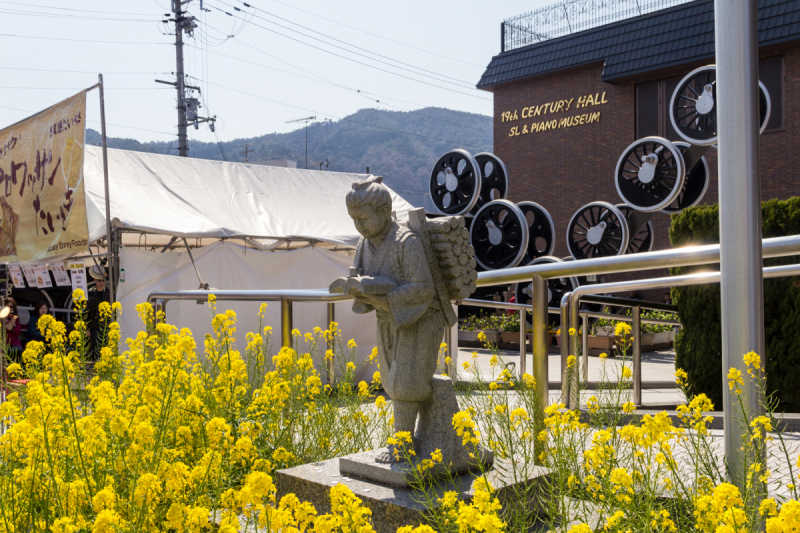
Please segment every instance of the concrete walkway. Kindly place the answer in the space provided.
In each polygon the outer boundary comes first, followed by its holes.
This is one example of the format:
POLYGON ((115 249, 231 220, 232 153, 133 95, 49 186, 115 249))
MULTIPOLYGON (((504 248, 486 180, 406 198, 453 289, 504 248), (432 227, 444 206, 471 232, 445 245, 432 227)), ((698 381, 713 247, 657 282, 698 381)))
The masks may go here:
MULTIPOLYGON (((672 406, 686 402, 681 390, 665 384, 675 382, 675 353, 673 349, 642 353, 642 398, 643 406, 672 406), (662 388, 651 388, 655 385, 662 388)), ((502 371, 504 363, 518 373, 520 369, 520 352, 502 350, 498 352, 501 365, 495 368, 491 367, 490 360, 493 352, 486 349, 460 348, 458 356, 459 381, 472 381, 475 377, 469 372, 464 370, 462 364, 466 361, 476 365, 484 381, 490 381, 502 371), (478 354, 474 359, 473 354, 478 354)), ((597 357, 589 356, 589 383, 604 381, 617 381, 621 374, 622 364, 632 368, 631 357, 610 357, 604 360, 597 357)), ((551 401, 556 401, 560 398, 561 358, 557 353, 548 356, 551 401)), ((582 405, 592 394, 597 395, 598 391, 586 390, 582 392, 582 405)), ((527 372, 531 375, 533 366, 532 354, 526 356, 527 372)))

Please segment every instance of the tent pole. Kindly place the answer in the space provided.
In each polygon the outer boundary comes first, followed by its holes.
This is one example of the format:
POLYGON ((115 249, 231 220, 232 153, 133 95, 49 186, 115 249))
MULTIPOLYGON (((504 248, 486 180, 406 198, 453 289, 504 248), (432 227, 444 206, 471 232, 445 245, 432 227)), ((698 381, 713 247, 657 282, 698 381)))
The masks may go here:
POLYGON ((98 82, 101 122, 101 131, 103 162, 105 201, 106 229, 106 241, 108 257, 109 283, 108 282, 110 301, 111 304, 115 303, 114 270, 116 263, 112 248, 113 237, 111 227, 109 187, 107 153, 107 142, 104 103, 104 94, 103 77, 100 73, 98 76, 98 82))

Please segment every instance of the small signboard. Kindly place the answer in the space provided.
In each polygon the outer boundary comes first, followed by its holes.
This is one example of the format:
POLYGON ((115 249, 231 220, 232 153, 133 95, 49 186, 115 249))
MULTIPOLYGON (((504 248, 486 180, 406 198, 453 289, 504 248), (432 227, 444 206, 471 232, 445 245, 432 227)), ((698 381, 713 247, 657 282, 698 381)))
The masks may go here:
POLYGON ((36 276, 36 274, 33 266, 23 265, 22 264, 21 268, 25 278, 30 288, 38 288, 39 286, 36 276))
POLYGON ((8 268, 12 281, 14 286, 20 288, 25 288, 25 283, 22 272, 19 265, 9 265, 8 268))
POLYGON ((51 265, 51 267, 57 286, 71 286, 71 281, 69 275, 66 268, 64 264, 59 262, 55 264, 51 265))
POLYGON ((69 267, 71 278, 72 291, 79 289, 81 290, 86 294, 88 293, 87 276, 84 261, 69 261, 69 267))
POLYGON ((38 265, 34 267, 34 270, 39 288, 49 288, 53 286, 52 283, 47 265, 38 265))

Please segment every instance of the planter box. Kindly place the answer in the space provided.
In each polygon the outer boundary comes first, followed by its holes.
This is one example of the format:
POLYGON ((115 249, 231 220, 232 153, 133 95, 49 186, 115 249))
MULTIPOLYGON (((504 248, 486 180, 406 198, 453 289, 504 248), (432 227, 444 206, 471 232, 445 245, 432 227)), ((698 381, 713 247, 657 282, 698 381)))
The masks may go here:
POLYGON ((670 338, 671 332, 663 332, 654 334, 653 344, 666 344, 672 341, 670 338))
MULTIPOLYGON (((481 332, 480 330, 469 331, 459 330, 458 337, 459 342, 473 343, 481 345, 482 344, 478 337, 481 332)), ((483 331, 487 341, 493 344, 497 344, 501 342, 501 333, 497 331, 483 331)), ((518 339, 519 334, 516 332, 517 338, 518 339)))
POLYGON ((501 335, 501 342, 504 344, 514 344, 519 345, 520 337, 520 332, 514 332, 504 331, 500 333, 501 335))
POLYGON ((655 339, 656 334, 650 333, 645 333, 640 335, 640 342, 642 347, 656 344, 655 339))
MULTIPOLYGON (((588 335, 588 347, 590 351, 590 355, 593 355, 592 351, 595 350, 598 354, 605 351, 609 356, 613 355, 612 351, 616 343, 616 338, 612 336, 602 336, 588 335)), ((560 334, 555 336, 558 346, 560 346, 560 334)))

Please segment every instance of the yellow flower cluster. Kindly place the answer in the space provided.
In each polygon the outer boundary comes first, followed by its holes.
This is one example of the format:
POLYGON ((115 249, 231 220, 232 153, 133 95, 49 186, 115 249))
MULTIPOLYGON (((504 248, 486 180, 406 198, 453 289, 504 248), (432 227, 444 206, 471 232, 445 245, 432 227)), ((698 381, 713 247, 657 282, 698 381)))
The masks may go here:
POLYGON ((244 353, 235 348, 236 316, 232 311, 216 313, 215 298, 210 298, 213 331, 198 348, 190 331, 167 325, 145 303, 136 309, 145 326, 120 354, 120 329, 115 321, 120 305, 101 305, 102 342, 92 377, 84 366, 89 348, 86 339, 85 296, 78 291, 74 295, 77 313, 73 332, 47 314, 38 323, 47 342, 31 342, 23 354, 23 364, 11 368, 12 373, 32 378, 23 391, 0 405, 0 423, 6 427, 0 439, 0 531, 50 530, 59 532, 182 531, 197 532, 210 530, 212 518, 221 532, 240 531, 240 518, 271 531, 306 531, 312 521, 317 531, 372 531, 367 510, 357 508, 360 502, 345 488, 333 489, 333 514, 317 517, 314 508, 289 494, 276 504, 272 470, 369 449, 390 427, 385 409, 363 410, 363 400, 375 390, 365 383, 340 382, 335 390, 323 385, 314 363, 325 359, 315 348, 324 345, 323 338, 338 339, 338 327, 295 336, 296 344, 270 357, 271 329, 260 325, 257 333, 249 333, 244 353), (304 341, 309 352, 298 350, 304 341))

